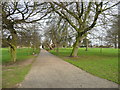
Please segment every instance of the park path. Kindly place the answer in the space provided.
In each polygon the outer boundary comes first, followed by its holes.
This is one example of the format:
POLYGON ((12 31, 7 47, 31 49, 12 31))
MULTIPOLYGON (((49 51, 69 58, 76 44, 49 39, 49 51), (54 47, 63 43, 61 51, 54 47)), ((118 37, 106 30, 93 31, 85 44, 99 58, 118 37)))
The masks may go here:
POLYGON ((26 76, 24 81, 20 84, 19 88, 118 88, 118 86, 117 84, 107 80, 94 76, 76 67, 71 64, 70 64, 55 56, 44 50, 41 50, 41 52, 39 56, 37 57, 35 62, 34 62, 32 67, 28 75, 26 76))

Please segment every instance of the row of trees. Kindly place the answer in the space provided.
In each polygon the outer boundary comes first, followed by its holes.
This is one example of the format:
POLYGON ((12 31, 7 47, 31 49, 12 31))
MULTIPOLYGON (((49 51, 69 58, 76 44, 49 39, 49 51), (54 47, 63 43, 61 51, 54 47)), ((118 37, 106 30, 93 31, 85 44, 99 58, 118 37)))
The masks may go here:
MULTIPOLYGON (((21 28, 21 30, 23 30, 22 25, 26 23, 33 23, 41 19, 42 19, 43 16, 40 17, 36 19, 36 17, 34 20, 34 16, 43 11, 45 10, 43 8, 46 6, 42 4, 44 3, 38 4, 34 2, 34 3, 27 2, 21 3, 23 2, 14 2, 10 1, 12 2, 3 2, 2 5, 2 25, 3 31, 8 32, 9 32, 6 42, 10 47, 13 61, 15 62, 16 60, 16 54, 17 42, 19 38, 18 35, 21 33, 17 34, 20 31, 16 31, 19 29, 17 28, 21 28), (38 10, 39 8, 39 12, 38 10), (33 19, 30 19, 31 18, 33 19)), ((23 34, 22 36, 24 36, 23 34)), ((45 14, 44 15, 45 17, 45 14)))
POLYGON ((107 6, 107 4, 110 2, 82 2, 78 3, 80 2, 71 3, 65 2, 67 3, 59 2, 61 3, 53 2, 55 3, 50 3, 53 10, 60 16, 65 20, 75 29, 77 33, 76 38, 76 40, 73 46, 73 49, 71 55, 72 56, 74 57, 77 56, 78 50, 78 46, 87 35, 92 28, 94 28, 97 23, 97 19, 98 20, 101 15, 101 18, 103 14, 104 15, 107 13, 103 13, 107 10, 108 10, 118 4, 119 4, 119 2, 111 6, 107 6), (58 8, 61 8, 61 10, 58 10, 58 8))
MULTIPOLYGON (((72 33, 77 33, 74 36, 76 39, 74 43, 73 48, 71 55, 72 56, 77 56, 78 50, 78 48, 82 42, 93 28, 96 26, 101 26, 99 25, 103 26, 107 23, 103 22, 104 21, 102 20, 107 18, 102 18, 107 16, 111 14, 109 12, 105 12, 109 10, 116 5, 120 3, 119 2, 113 5, 109 6, 106 5, 110 2, 92 2, 86 3, 88 2, 84 2, 78 3, 80 2, 72 3, 74 2, 70 3, 66 2, 66 3, 61 2, 59 3, 55 2, 53 3, 51 2, 50 4, 54 12, 60 16, 64 20, 74 29, 72 33)), ((112 41, 110 39, 110 37, 108 41, 112 41)), ((108 32, 108 38, 110 35, 109 36, 110 32, 109 34, 108 32)), ((113 30, 112 30, 112 31, 116 32, 113 30)), ((58 41, 60 42, 59 39, 58 41)), ((109 30, 107 31, 109 32, 109 30)), ((112 39, 113 41, 113 38, 112 39)))
MULTIPOLYGON (((40 37, 38 31, 37 32, 36 28, 34 24, 30 26, 29 24, 29 28, 27 25, 27 28, 23 28, 23 25, 22 28, 16 28, 17 35, 16 48, 33 48, 33 52, 35 55, 35 50, 39 49, 40 45, 40 37)), ((15 52, 11 50, 14 49, 9 43, 13 42, 12 41, 12 37, 10 32, 8 31, 10 30, 7 30, 3 29, 2 32, 2 47, 9 47, 10 45, 10 51, 12 59, 14 58, 14 54, 16 59, 16 55, 12 52, 15 52)), ((25 25, 24 27, 26 27, 25 25)))
MULTIPOLYGON (((102 16, 107 14, 109 13, 103 13, 115 6, 119 4, 120 2, 119 2, 112 4, 108 1, 100 2, 61 2, 45 2, 41 3, 37 2, 20 2, 22 1, 16 2, 11 2, 3 2, 2 5, 2 27, 5 32, 9 31, 9 35, 10 34, 7 39, 9 39, 11 36, 11 40, 7 42, 11 49, 11 52, 13 56, 13 61, 16 61, 16 50, 18 38, 19 34, 16 34, 20 31, 16 28, 22 28, 21 30, 25 30, 22 27, 23 24, 30 24, 42 21, 48 21, 48 23, 51 23, 51 21, 56 22, 49 25, 51 25, 47 33, 48 33, 47 36, 49 37, 48 42, 53 44, 53 46, 59 47, 59 45, 64 44, 64 46, 66 42, 72 41, 71 37, 72 38, 75 38, 75 41, 73 41, 73 49, 70 56, 74 56, 73 57, 77 56, 78 51, 78 47, 81 43, 83 40, 96 25, 99 25, 98 20, 100 21, 99 17, 100 18, 102 18, 102 16), (52 34, 55 33, 54 35, 52 34)), ((42 26, 45 23, 41 23, 42 26)))
POLYGON ((44 35, 46 37, 44 43, 42 43, 46 46, 50 47, 50 49, 52 49, 56 47, 57 48, 56 51, 58 52, 59 51, 59 47, 65 47, 69 45, 70 46, 71 46, 72 38, 73 37, 74 37, 76 33, 71 33, 72 30, 70 29, 72 29, 68 23, 69 22, 67 22, 60 17, 58 16, 56 20, 53 20, 53 23, 50 23, 49 27, 45 29, 47 30, 43 31, 45 32, 44 35))

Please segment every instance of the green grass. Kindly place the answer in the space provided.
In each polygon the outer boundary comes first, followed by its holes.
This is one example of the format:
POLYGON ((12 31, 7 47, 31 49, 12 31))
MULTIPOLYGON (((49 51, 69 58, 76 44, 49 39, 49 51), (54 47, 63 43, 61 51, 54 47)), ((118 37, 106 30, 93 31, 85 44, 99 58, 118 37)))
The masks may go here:
POLYGON ((61 48, 59 52, 60 53, 56 53, 54 50, 50 51, 53 54, 60 57, 61 58, 66 61, 86 71, 92 74, 97 76, 120 84, 120 82, 118 80, 118 49, 110 48, 103 48, 102 54, 100 51, 100 48, 89 48, 89 50, 87 51, 85 51, 85 48, 80 48, 78 54, 79 57, 69 57, 70 54, 72 50, 71 48, 61 48))
MULTIPOLYGON (((17 66, 12 66, 12 65, 11 61, 12 63, 11 57, 9 52, 9 48, 3 48, 1 49, 2 53, 0 57, 2 61, 3 66, 5 63, 5 65, 8 64, 8 65, 11 64, 11 66, 10 66, 5 67, 4 65, 2 72, 2 88, 11 88, 15 86, 17 84, 24 80, 25 75, 29 72, 31 65, 32 64, 28 65, 24 66, 26 65, 21 66, 23 65, 17 66)), ((36 57, 32 55, 33 49, 31 48, 20 48, 18 49, 17 50, 17 62, 25 60, 31 58, 36 57)), ((36 50, 35 53, 39 53, 39 50, 36 50)))
MULTIPOLYGON (((31 48, 20 48, 18 49, 17 50, 17 61, 19 61, 31 58, 32 57, 34 56, 32 55, 33 49, 31 48)), ((2 56, 1 54, 0 58, 2 58, 2 64, 6 64, 12 62, 10 53, 9 48, 2 48, 2 56)), ((37 50, 34 52, 38 53, 40 51, 37 50)))
POLYGON ((17 67, 11 67, 7 68, 9 67, 5 67, 3 68, 2 77, 2 88, 10 88, 15 87, 15 85, 23 81, 25 76, 28 72, 30 69, 31 65, 26 65, 28 66, 19 67, 21 66, 17 67))

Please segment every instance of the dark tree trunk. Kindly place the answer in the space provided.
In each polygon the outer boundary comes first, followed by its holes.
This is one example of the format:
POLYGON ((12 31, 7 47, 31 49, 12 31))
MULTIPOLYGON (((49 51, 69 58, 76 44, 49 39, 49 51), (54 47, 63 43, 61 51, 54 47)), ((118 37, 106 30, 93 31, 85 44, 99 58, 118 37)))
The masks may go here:
MULTIPOLYGON (((119 11, 118 18, 118 47, 120 50, 120 24, 119 26, 120 22, 120 13, 119 11)), ((120 3, 118 6, 118 10, 120 10, 120 3)))
POLYGON ((115 49, 117 49, 117 43, 116 42, 114 43, 115 49))
POLYGON ((117 48, 117 36, 115 34, 115 41, 114 44, 116 50, 117 48))
POLYGON ((84 51, 88 51, 88 39, 86 37, 86 50, 84 51))

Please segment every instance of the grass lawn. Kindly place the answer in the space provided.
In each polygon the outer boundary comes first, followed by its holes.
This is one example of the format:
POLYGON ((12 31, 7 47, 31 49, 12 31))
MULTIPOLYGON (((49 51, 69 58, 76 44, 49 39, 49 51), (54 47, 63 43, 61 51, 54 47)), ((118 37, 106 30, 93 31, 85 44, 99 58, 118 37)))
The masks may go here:
MULTIPOLYGON (((33 49, 31 48, 21 48, 17 49, 17 61, 19 61, 31 58, 32 57, 33 57, 32 53, 33 49)), ((1 59, 2 57, 2 64, 7 64, 11 62, 12 62, 9 50, 9 48, 2 48, 2 56, 0 56, 1 59)), ((37 53, 40 52, 36 50, 35 52, 37 53)))
MULTIPOLYGON (((31 65, 30 63, 26 65, 19 65, 21 66, 17 65, 19 66, 15 65, 17 66, 12 65, 13 61, 12 63, 11 57, 9 51, 9 49, 7 48, 2 48, 2 56, 1 54, 0 58, 2 58, 2 61, 1 61, 3 65, 6 64, 4 65, 9 64, 7 65, 11 64, 10 66, 6 66, 2 67, 2 88, 11 88, 16 86, 16 84, 17 84, 24 80, 25 75, 29 72, 31 65)), ((18 49, 17 50, 17 62, 26 60, 32 58, 36 57, 33 55, 32 54, 33 49, 31 48, 20 48, 18 49)), ((37 50, 34 52, 39 53, 39 51, 37 50)))
POLYGON ((92 74, 97 76, 120 84, 120 82, 118 80, 118 49, 110 48, 104 48, 101 50, 103 50, 101 54, 100 49, 101 48, 89 48, 89 50, 87 51, 85 51, 85 48, 80 48, 78 54, 79 57, 69 57, 72 50, 72 48, 60 48, 59 53, 56 53, 56 51, 52 50, 50 52, 55 55, 58 56, 64 60, 84 70, 92 74))
POLYGON ((22 66, 10 67, 3 67, 2 76, 2 88, 12 88, 17 87, 15 85, 23 81, 26 74, 29 72, 31 65, 26 65, 28 66, 24 66, 20 67, 22 66))

